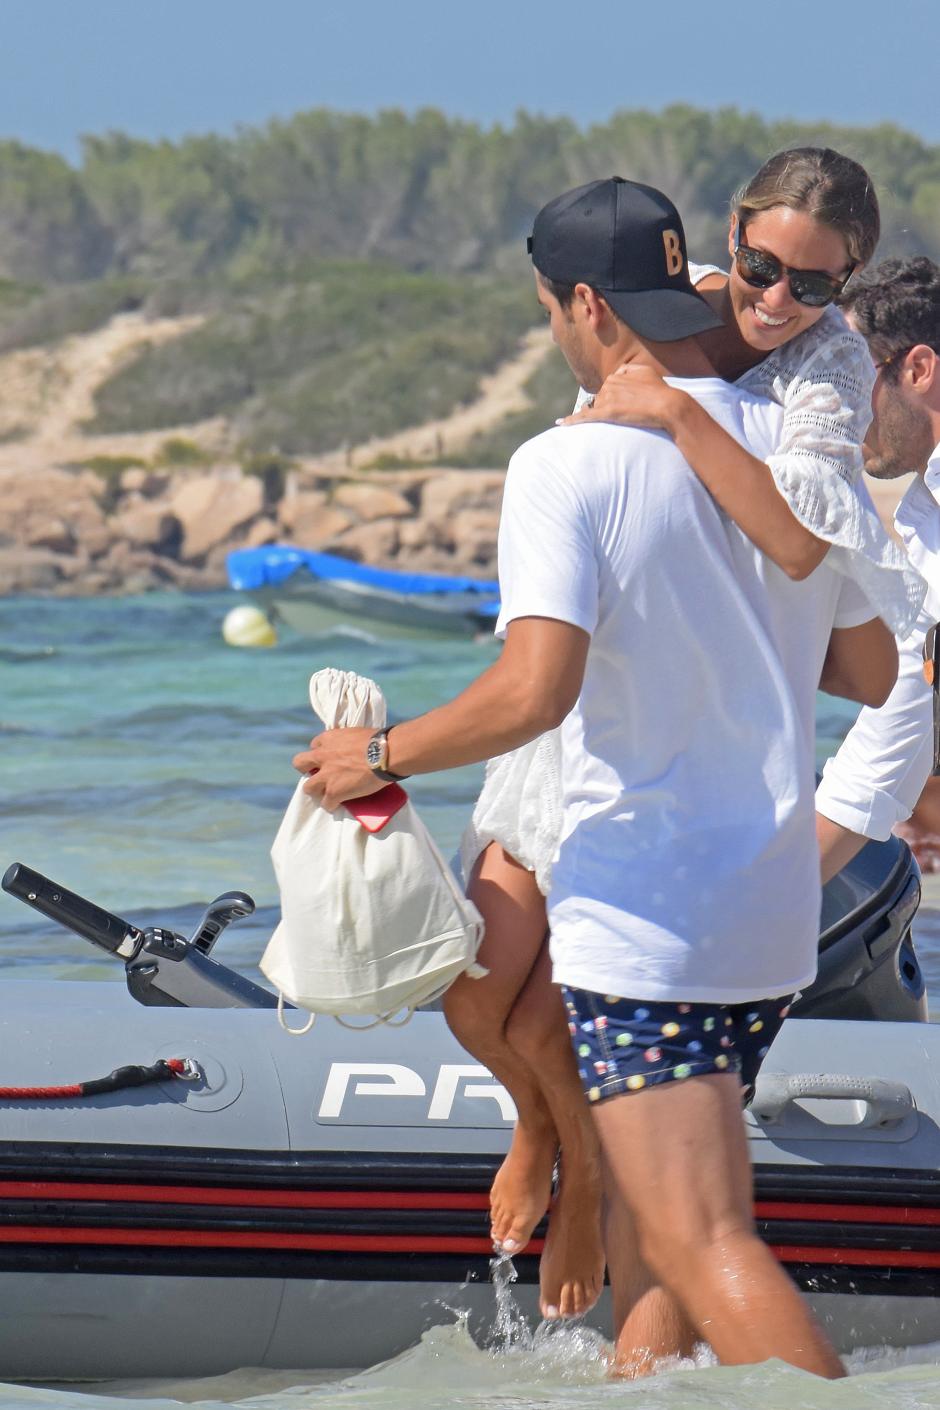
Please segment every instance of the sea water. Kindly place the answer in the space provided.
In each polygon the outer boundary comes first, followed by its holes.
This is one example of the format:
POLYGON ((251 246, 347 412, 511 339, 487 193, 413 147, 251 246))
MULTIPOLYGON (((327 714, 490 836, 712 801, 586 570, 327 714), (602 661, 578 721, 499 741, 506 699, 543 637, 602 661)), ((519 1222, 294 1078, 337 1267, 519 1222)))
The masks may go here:
MULTIPOLYGON (((493 658, 493 646, 464 640, 388 642, 361 632, 287 639, 273 650, 240 651, 222 643, 221 622, 236 598, 222 593, 113 599, 0 600, 0 868, 19 860, 139 925, 161 923, 187 933, 207 901, 223 890, 245 889, 259 905, 255 915, 225 932, 218 958, 258 980, 257 961, 277 918, 276 890, 267 852, 296 781, 290 757, 306 745, 316 725, 306 696, 309 674, 322 666, 337 666, 375 677, 387 693, 392 719, 410 716, 450 698, 493 658)), ((831 1385, 779 1364, 737 1369, 701 1362, 667 1369, 651 1381, 620 1385, 607 1382, 603 1340, 585 1328, 529 1327, 513 1302, 510 1268, 496 1270, 491 1342, 477 1346, 462 1319, 444 1307, 418 1345, 382 1366, 330 1373, 241 1370, 206 1380, 65 1387, 0 1386, 0 1410, 31 1407, 107 1410, 177 1403, 251 1406, 261 1410, 456 1410, 460 1407, 515 1407, 519 1410, 589 1410, 618 1405, 675 1410, 917 1410, 940 1406, 940 1346, 914 1349, 860 1348, 850 1359, 851 1379, 831 1385)), ((0 972, 14 978, 124 978, 122 965, 0 893, 0 972)), ((413 779, 410 790, 444 853, 453 852, 480 783, 479 768, 413 779)), ((850 706, 820 696, 818 731, 820 762, 837 744, 853 718, 850 706)), ((940 993, 940 929, 927 909, 916 932, 929 986, 940 993)))

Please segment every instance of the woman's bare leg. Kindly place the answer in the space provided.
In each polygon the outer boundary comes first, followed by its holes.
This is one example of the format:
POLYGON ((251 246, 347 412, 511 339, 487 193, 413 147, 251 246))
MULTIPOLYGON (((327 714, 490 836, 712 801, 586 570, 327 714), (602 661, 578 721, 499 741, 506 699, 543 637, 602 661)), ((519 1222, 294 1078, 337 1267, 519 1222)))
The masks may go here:
POLYGON ((546 928, 545 903, 533 876, 496 843, 491 843, 478 859, 467 891, 485 921, 485 936, 477 958, 490 972, 484 979, 458 978, 445 995, 443 1003, 447 1021, 458 1040, 508 1089, 516 1105, 518 1118, 510 1149, 491 1188, 491 1233, 494 1241, 510 1252, 519 1252, 530 1241, 533 1230, 546 1211, 551 1197, 552 1173, 558 1147, 558 1134, 538 1076, 528 1062, 507 1043, 506 1022, 541 950, 546 928))
POLYGON ((551 1210, 547 1238, 540 1265, 540 1302, 542 1314, 547 1318, 581 1316, 596 1302, 603 1288, 605 1261, 602 1227, 602 1185, 600 1151, 589 1106, 584 1094, 570 1040, 563 1001, 559 989, 552 982, 548 945, 544 943, 508 1019, 506 1034, 511 1047, 537 1072, 562 1150, 559 1189, 551 1210))

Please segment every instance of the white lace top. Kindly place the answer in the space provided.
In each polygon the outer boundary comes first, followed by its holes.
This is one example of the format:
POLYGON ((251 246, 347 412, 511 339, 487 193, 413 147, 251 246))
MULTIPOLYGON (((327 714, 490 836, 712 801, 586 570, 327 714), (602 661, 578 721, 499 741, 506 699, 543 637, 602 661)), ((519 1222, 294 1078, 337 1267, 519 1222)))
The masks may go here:
MULTIPOLYGON (((778 489, 799 521, 830 545, 826 562, 858 583, 877 611, 897 635, 906 636, 916 620, 927 587, 901 550, 888 538, 862 480, 863 459, 861 447, 871 419, 871 396, 875 373, 866 340, 849 328, 841 313, 831 304, 813 326, 775 351, 739 379, 739 384, 778 403, 785 409, 780 445, 768 463, 778 489)), ((548 892, 561 817, 560 745, 557 730, 488 763, 484 785, 460 848, 465 877, 481 851, 494 840, 534 873, 543 895, 548 892)), ((720 268, 690 264, 691 281, 697 283, 720 268)), ((575 405, 579 408, 590 398, 582 390, 575 405)))
MULTIPOLYGON (((876 372, 864 337, 849 328, 841 312, 830 304, 812 327, 771 353, 737 380, 739 384, 782 405, 784 416, 780 445, 768 462, 777 487, 798 520, 818 536, 833 545, 826 558, 830 566, 856 580, 887 624, 901 637, 909 634, 924 598, 925 584, 904 553, 886 534, 861 478, 864 463, 861 446, 871 420, 871 397, 876 372)), ((722 273, 714 266, 689 265, 693 284, 711 273, 722 273)))

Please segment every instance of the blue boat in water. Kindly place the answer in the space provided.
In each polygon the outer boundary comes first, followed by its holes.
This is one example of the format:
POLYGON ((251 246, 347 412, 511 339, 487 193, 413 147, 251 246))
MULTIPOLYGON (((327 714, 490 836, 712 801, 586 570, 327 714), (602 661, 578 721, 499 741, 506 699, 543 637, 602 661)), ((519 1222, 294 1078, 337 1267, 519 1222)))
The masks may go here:
POLYGON ((406 572, 360 564, 338 555, 320 553, 289 545, 273 545, 232 551, 226 560, 230 587, 249 595, 276 625, 282 623, 303 634, 318 634, 335 626, 358 626, 384 636, 411 636, 431 633, 466 636, 491 635, 499 609, 499 582, 450 575, 406 572))

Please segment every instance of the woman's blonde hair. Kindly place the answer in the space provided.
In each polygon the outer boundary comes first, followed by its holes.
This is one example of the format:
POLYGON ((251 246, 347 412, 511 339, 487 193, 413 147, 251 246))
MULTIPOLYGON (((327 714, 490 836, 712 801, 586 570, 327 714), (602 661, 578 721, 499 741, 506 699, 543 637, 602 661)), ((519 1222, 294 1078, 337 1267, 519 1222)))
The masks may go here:
POLYGON ((869 261, 877 245, 880 233, 880 211, 871 178, 860 164, 830 148, 802 147, 782 151, 772 156, 732 198, 732 211, 742 225, 759 212, 782 206, 804 212, 843 236, 852 264, 861 265, 869 261))

